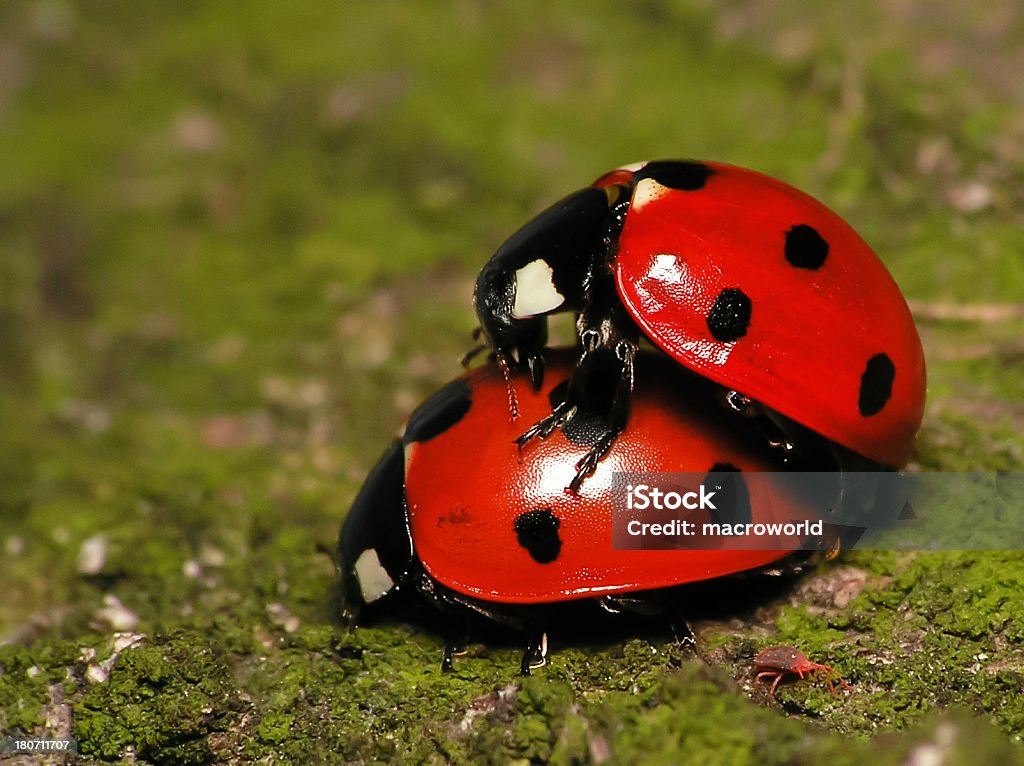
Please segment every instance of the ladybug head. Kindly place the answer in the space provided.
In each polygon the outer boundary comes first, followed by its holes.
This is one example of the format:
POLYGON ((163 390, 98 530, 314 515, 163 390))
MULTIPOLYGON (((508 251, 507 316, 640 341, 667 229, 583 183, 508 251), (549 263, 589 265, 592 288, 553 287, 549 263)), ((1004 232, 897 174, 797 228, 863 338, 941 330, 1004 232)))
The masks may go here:
POLYGON ((406 578, 413 560, 413 550, 407 522, 404 486, 404 460, 401 445, 395 443, 372 471, 355 500, 342 528, 338 548, 338 563, 340 570, 344 599, 343 617, 353 622, 363 607, 375 603, 396 590, 406 578))

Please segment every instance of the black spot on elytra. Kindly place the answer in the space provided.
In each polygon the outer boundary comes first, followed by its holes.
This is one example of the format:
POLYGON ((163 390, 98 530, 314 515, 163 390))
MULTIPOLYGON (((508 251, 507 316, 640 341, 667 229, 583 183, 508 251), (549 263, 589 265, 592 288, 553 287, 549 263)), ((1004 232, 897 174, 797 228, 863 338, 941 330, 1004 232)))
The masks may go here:
POLYGON ((785 258, 794 267, 812 270, 818 269, 825 263, 829 250, 829 243, 812 227, 805 224, 800 224, 794 226, 785 233, 785 258))
POLYGON ((716 492, 709 502, 715 506, 714 510, 709 509, 712 521, 719 524, 744 524, 751 523, 752 519, 749 491, 739 468, 727 463, 716 463, 710 469, 704 482, 707 492, 716 492))
POLYGON ((636 181, 649 178, 666 187, 677 190, 688 191, 694 191, 703 189, 708 179, 715 171, 707 165, 699 162, 689 161, 668 161, 655 161, 649 162, 636 173, 636 181))
POLYGON ((890 358, 885 353, 879 353, 869 359, 861 378, 858 405, 861 415, 866 417, 874 415, 881 411, 891 397, 893 383, 895 376, 895 368, 890 358))
POLYGON ((707 325, 713 337, 717 340, 724 342, 731 342, 743 337, 746 333, 751 319, 752 303, 748 296, 741 290, 737 288, 725 288, 720 292, 707 316, 707 325))
POLYGON ((551 510, 538 508, 521 514, 516 518, 514 525, 519 544, 526 549, 533 559, 539 563, 544 564, 550 563, 557 559, 562 545, 558 532, 561 523, 551 510))
POLYGON ((413 412, 408 421, 402 437, 403 444, 428 441, 451 428, 461 420, 473 405, 470 384, 464 378, 448 383, 428 399, 413 412))

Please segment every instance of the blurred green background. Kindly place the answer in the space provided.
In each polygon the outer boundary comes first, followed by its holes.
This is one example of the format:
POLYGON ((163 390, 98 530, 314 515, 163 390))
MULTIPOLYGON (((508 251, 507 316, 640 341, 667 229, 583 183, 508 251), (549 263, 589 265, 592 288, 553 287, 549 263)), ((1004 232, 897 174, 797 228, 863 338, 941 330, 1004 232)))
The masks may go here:
POLYGON ((1016 0, 900 0, 823 4, 784 0, 507 3, 488 1, 325 3, 8 0, 0 5, 0 591, 0 732, 72 733, 82 739, 83 762, 134 758, 140 763, 507 760, 703 762, 898 762, 919 747, 936 747, 953 762, 1020 759, 1024 565, 1017 554, 856 555, 823 569, 797 590, 757 611, 701 626, 715 666, 705 669, 671 646, 642 640, 557 649, 551 667, 520 684, 513 647, 477 648, 452 678, 436 672, 442 639, 401 624, 344 634, 336 624, 330 549, 353 493, 412 406, 457 372, 474 324, 470 295, 476 271, 502 240, 538 210, 614 166, 647 158, 686 157, 727 161, 775 175, 829 203, 876 248, 917 310, 929 362, 929 405, 914 468, 1024 471, 1024 10, 1016 0), (845 701, 804 685, 780 693, 781 706, 748 694, 750 657, 767 640, 796 643, 840 665, 859 689, 845 701), (138 645, 120 652, 114 632, 138 633, 138 645), (966 707, 928 719, 929 708, 966 707))

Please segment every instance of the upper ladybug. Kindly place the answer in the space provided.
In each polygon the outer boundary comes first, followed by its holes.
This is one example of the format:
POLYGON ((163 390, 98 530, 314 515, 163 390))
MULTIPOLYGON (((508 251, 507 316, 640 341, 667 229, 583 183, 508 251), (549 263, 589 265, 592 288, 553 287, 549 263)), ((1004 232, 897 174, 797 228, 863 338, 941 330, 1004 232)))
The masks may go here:
POLYGON ((613 349, 621 363, 617 394, 612 400, 608 432, 580 462, 571 488, 576 491, 625 425, 633 382, 633 361, 641 333, 681 364, 726 388, 728 405, 739 411, 767 415, 780 427, 772 441, 787 451, 800 448, 800 426, 818 433, 873 463, 900 468, 908 462, 922 417, 925 395, 925 365, 919 337, 903 295, 875 253, 846 222, 815 199, 771 177, 718 162, 652 161, 615 170, 545 210, 505 242, 483 268, 476 283, 475 302, 483 334, 504 368, 513 361, 530 370, 536 386, 542 379, 547 314, 576 311, 579 355, 571 389, 575 393, 519 439, 545 435, 574 416, 578 394, 586 384, 587 358, 598 348, 613 349))

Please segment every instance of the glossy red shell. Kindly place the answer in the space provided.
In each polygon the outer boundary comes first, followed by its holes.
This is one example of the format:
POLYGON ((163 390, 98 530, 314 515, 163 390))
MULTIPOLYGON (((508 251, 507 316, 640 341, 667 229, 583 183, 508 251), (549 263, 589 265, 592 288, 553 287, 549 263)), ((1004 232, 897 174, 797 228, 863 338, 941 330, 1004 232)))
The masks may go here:
MULTIPOLYGON (((767 176, 727 165, 702 162, 713 170, 702 189, 690 191, 671 190, 649 179, 638 183, 613 265, 620 298, 646 335, 681 364, 716 382, 740 392, 836 442, 882 464, 901 468, 909 459, 922 417, 925 397, 925 365, 920 341, 909 309, 896 283, 870 247, 837 215, 806 194, 767 176), (726 342, 714 338, 707 320, 718 296, 727 289, 740 289, 749 300, 749 322, 742 337, 726 342), (828 254, 821 268, 796 268, 784 256, 786 232, 800 225, 813 227, 828 244, 828 254), (889 396, 878 412, 864 415, 858 403, 870 358, 885 353, 895 371, 889 396)), ((605 186, 615 174, 609 174, 597 182, 605 186)))
MULTIPOLYGON (((506 384, 498 370, 491 365, 466 375, 472 391, 472 406, 461 420, 429 440, 406 446, 406 486, 409 520, 415 552, 429 576, 456 592, 487 601, 510 603, 543 603, 660 588, 732 574, 775 562, 789 554, 775 540, 765 545, 771 550, 612 550, 612 484, 615 471, 703 472, 724 461, 746 472, 775 470, 737 419, 688 399, 689 375, 666 358, 647 352, 637 356, 637 384, 628 425, 576 496, 566 490, 587 447, 571 444, 560 430, 545 440, 531 440, 521 451, 512 441, 532 424, 552 412, 548 395, 553 387, 568 378, 574 354, 550 354, 543 390, 535 394, 525 374, 512 379, 521 417, 510 420, 506 384), (538 508, 550 509, 559 519, 560 554, 552 562, 539 564, 517 541, 515 523, 520 514, 538 508)), ((767 499, 751 488, 753 522, 815 517, 781 489, 767 499)))

